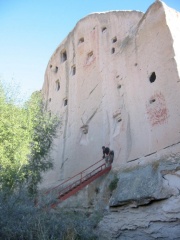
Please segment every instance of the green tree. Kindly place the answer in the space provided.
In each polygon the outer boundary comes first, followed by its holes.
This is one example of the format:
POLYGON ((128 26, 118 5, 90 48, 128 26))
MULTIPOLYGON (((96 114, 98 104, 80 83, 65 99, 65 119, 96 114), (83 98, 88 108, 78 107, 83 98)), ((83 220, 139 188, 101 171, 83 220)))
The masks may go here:
POLYGON ((37 185, 42 179, 42 173, 53 167, 53 162, 49 155, 59 122, 57 117, 51 117, 44 109, 42 97, 40 92, 35 92, 27 102, 23 105, 19 105, 15 100, 14 96, 5 91, 1 83, 0 84, 0 188, 2 189, 7 188, 12 190, 16 188, 19 184, 26 183, 31 194, 35 194, 37 191, 37 185))
POLYGON ((26 107, 29 122, 30 142, 30 147, 31 151, 28 159, 28 163, 25 167, 25 172, 27 172, 28 188, 31 194, 37 194, 37 186, 42 180, 42 172, 46 172, 48 170, 53 168, 53 161, 50 155, 50 151, 52 147, 53 140, 56 136, 57 128, 59 124, 59 120, 56 116, 52 117, 44 110, 44 106, 41 94, 39 92, 35 92, 31 97, 31 99, 27 102, 26 107))
POLYGON ((13 99, 10 97, 8 97, 3 89, 2 85, 0 85, 0 179, 1 187, 13 188, 15 182, 19 182, 23 176, 21 175, 22 166, 27 163, 27 156, 30 152, 28 137, 29 133, 26 130, 27 121, 27 117, 23 108, 15 105, 13 99))

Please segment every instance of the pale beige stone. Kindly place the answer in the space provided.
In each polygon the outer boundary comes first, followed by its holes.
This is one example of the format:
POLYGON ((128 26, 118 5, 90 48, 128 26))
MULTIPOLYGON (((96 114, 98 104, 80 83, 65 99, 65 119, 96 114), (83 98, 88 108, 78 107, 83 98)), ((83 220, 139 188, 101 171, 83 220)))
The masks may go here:
POLYGON ((177 152, 179 147, 180 137, 180 53, 179 49, 180 35, 180 14, 159 1, 155 1, 149 8, 145 14, 137 11, 115 11, 103 13, 94 13, 80 20, 66 38, 58 47, 52 56, 48 64, 45 75, 45 79, 42 90, 46 103, 47 110, 59 116, 62 120, 62 125, 58 132, 58 137, 55 141, 55 146, 52 153, 55 163, 54 170, 45 175, 44 186, 48 187, 59 183, 63 180, 71 177, 101 159, 103 154, 101 148, 104 144, 114 150, 115 156, 112 168, 117 169, 127 165, 134 160, 138 165, 140 160, 151 154, 160 152, 164 149, 177 144, 177 152))

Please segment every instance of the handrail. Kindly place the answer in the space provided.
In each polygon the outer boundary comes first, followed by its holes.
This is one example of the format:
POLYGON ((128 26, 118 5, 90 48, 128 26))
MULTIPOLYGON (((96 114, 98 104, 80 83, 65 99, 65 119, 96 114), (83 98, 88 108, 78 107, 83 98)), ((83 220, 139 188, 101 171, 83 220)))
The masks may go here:
MULTIPOLYGON (((70 178, 58 185, 46 191, 45 194, 47 194, 56 189, 62 186, 66 183, 70 181, 79 175, 81 175, 81 178, 79 179, 82 179, 82 174, 92 167, 94 166, 103 160, 105 159, 101 159, 95 163, 82 171, 79 173, 70 178)), ((104 163, 103 165, 105 165, 104 163)))
POLYGON ((79 184, 91 177, 95 174, 96 174, 98 169, 100 169, 100 172, 103 168, 103 166, 106 167, 106 164, 105 163, 101 165, 88 174, 84 176, 84 177, 77 180, 71 184, 67 186, 66 186, 62 189, 60 191, 58 194, 59 194, 59 197, 64 193, 68 191, 69 190, 70 190, 74 187, 75 187, 79 184))

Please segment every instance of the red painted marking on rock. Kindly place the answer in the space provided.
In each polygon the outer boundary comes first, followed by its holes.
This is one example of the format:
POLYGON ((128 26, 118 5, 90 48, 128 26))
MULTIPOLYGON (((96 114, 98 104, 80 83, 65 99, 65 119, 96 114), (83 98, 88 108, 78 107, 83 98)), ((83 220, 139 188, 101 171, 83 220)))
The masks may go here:
POLYGON ((168 110, 166 106, 166 103, 165 98, 162 93, 156 93, 151 97, 150 102, 146 105, 148 118, 152 126, 159 125, 166 123, 167 123, 168 115, 168 110), (152 99, 156 100, 153 102, 151 102, 152 99))

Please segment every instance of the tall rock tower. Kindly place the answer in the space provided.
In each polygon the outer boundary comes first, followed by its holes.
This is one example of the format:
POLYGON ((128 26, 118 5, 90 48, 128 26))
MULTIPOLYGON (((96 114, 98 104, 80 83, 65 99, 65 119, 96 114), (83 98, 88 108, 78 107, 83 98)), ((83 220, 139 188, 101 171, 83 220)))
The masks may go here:
POLYGON ((160 1, 156 1, 149 8, 145 14, 137 11, 114 11, 103 13, 94 13, 80 20, 66 38, 58 47, 52 56, 48 64, 45 75, 45 79, 42 90, 46 103, 46 108, 50 113, 57 114, 62 122, 52 153, 55 163, 55 169, 45 176, 44 186, 49 187, 76 174, 101 159, 102 155, 101 147, 105 145, 114 150, 115 154, 113 169, 117 170, 128 167, 132 163, 136 165, 152 160, 157 154, 161 155, 166 150, 174 146, 177 152, 180 148, 180 51, 179 47, 180 39, 180 14, 160 1))

